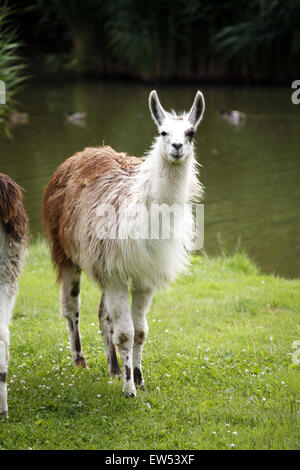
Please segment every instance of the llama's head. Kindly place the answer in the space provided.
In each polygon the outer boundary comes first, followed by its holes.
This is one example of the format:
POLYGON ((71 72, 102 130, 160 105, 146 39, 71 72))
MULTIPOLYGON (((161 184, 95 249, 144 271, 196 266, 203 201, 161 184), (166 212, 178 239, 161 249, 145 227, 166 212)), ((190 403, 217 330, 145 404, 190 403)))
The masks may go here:
POLYGON ((203 116, 205 105, 203 94, 199 91, 197 91, 193 104, 189 112, 178 116, 174 113, 167 113, 161 105, 155 90, 150 92, 149 101, 149 105, 152 116, 157 126, 160 135, 159 140, 160 149, 162 157, 174 164, 181 164, 193 155, 193 138, 197 128, 203 116))

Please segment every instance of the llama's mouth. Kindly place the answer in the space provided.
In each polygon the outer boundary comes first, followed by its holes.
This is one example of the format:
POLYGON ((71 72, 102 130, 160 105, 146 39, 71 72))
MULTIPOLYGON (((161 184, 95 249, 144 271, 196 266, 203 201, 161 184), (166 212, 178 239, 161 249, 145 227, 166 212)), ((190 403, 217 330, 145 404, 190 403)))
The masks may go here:
POLYGON ((180 163, 183 158, 183 154, 179 153, 173 153, 172 151, 171 156, 171 160, 175 163, 180 163))

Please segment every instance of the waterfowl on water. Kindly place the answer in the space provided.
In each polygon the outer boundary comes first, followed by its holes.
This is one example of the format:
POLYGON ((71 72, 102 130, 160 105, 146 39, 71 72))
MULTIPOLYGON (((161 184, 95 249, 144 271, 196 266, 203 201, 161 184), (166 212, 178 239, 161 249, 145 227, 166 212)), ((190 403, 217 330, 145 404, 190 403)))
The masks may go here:
POLYGON ((10 116, 10 124, 13 126, 21 124, 27 124, 29 120, 28 115, 29 114, 25 112, 23 113, 11 113, 10 116))
POLYGON ((235 110, 230 110, 226 111, 224 110, 220 110, 219 113, 221 117, 232 124, 236 125, 241 123, 245 118, 245 113, 235 110))
POLYGON ((84 112, 77 112, 73 113, 70 111, 68 112, 67 112, 65 117, 66 121, 72 124, 79 125, 84 125, 85 123, 86 113, 84 112))

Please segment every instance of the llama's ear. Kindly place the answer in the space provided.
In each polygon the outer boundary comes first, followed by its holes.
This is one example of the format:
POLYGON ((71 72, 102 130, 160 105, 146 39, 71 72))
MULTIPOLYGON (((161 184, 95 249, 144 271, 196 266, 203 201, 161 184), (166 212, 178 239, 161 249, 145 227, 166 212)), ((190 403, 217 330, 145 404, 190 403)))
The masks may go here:
POLYGON ((152 117, 157 125, 157 126, 161 126, 165 118, 165 112, 159 101, 157 93, 155 90, 152 90, 149 96, 149 106, 151 113, 152 117))
POLYGON ((193 104, 190 111, 188 119, 195 128, 198 126, 203 116, 205 108, 205 103, 203 94, 199 91, 197 91, 193 104))

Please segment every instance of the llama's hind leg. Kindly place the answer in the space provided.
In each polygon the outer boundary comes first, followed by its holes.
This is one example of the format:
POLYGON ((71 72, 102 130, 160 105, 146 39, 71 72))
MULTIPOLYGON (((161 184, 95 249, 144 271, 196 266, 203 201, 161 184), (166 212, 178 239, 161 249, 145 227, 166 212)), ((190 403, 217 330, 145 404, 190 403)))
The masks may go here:
POLYGON ((134 381, 140 388, 144 389, 144 380, 143 378, 141 360, 142 362, 142 352, 144 344, 148 331, 148 327, 146 319, 146 315, 150 305, 152 298, 152 290, 141 291, 139 290, 132 290, 132 316, 134 327, 133 361, 134 381))
POLYGON ((13 284, 2 284, 0 287, 0 414, 6 417, 8 416, 7 393, 7 383, 6 381, 7 377, 9 354, 9 324, 16 296, 16 286, 13 284))
POLYGON ((136 390, 133 379, 132 353, 134 336, 134 329, 129 307, 128 290, 127 286, 116 282, 110 282, 108 286, 105 289, 105 306, 112 320, 113 328, 112 341, 118 348, 122 362, 123 370, 123 380, 124 378, 123 392, 126 397, 136 397, 136 390))
POLYGON ((73 267, 69 267, 60 272, 60 278, 62 283, 61 292, 61 299, 62 315, 66 318, 72 354, 72 358, 75 366, 82 366, 87 367, 87 365, 82 351, 79 325, 80 303, 80 293, 81 271, 78 267, 74 266, 73 267))
POLYGON ((105 296, 103 292, 101 299, 99 309, 99 318, 100 326, 103 337, 106 350, 106 353, 110 374, 113 378, 114 376, 120 377, 122 375, 121 372, 117 356, 116 347, 113 341, 113 326, 112 319, 109 314, 105 306, 105 296))

